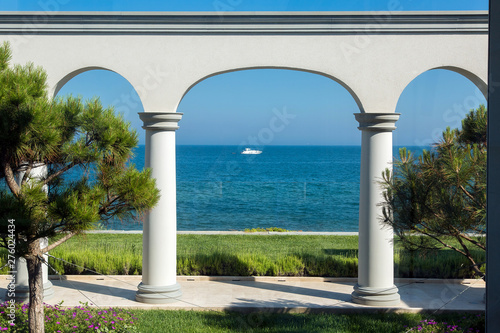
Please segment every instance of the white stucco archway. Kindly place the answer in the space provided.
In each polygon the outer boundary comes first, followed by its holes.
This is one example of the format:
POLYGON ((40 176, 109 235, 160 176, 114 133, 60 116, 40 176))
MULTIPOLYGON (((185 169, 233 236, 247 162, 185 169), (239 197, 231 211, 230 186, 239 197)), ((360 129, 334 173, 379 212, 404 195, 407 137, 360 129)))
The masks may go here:
POLYGON ((83 73, 91 71, 100 70, 109 72, 114 73, 124 79, 128 81, 126 77, 124 77, 121 73, 110 68, 103 67, 99 66, 89 66, 91 67, 79 68, 75 69, 68 73, 63 77, 57 80, 55 85, 51 86, 51 90, 49 92, 50 96, 55 97, 59 92, 62 88, 65 85, 74 78, 83 73))
POLYGON ((375 180, 392 161, 392 133, 399 115, 394 113, 400 95, 409 82, 425 71, 436 68, 452 69, 469 78, 486 94, 488 43, 488 12, 333 12, 247 13, 243 12, 215 13, 190 12, 94 13, 81 12, 67 13, 0 13, 0 41, 11 41, 14 63, 34 62, 44 67, 48 74, 49 89, 54 94, 71 76, 88 69, 111 69, 124 76, 138 92, 145 110, 140 116, 146 130, 146 165, 151 167, 162 194, 159 204, 149 215, 144 227, 143 278, 136 297, 139 301, 153 303, 169 302, 181 296, 181 292, 176 280, 176 235, 175 132, 182 114, 176 112, 178 105, 189 89, 199 82, 211 76, 235 70, 257 68, 277 68, 301 70, 326 76, 341 84, 352 94, 361 111, 355 115, 362 134, 362 142, 359 233, 359 274, 352 301, 369 305, 388 305, 399 303, 398 289, 394 286, 392 231, 379 225, 381 193, 375 180))
POLYGON ((436 70, 445 70, 457 73, 470 81, 477 87, 486 100, 488 96, 487 78, 480 77, 474 73, 471 72, 463 68, 452 66, 441 66, 439 67, 429 68, 423 71, 412 77, 408 77, 409 80, 399 94, 398 99, 399 102, 399 98, 403 92, 413 80, 429 71, 436 70))
POLYGON ((249 70, 268 69, 272 69, 289 70, 303 72, 320 75, 325 77, 339 84, 348 91, 358 106, 361 113, 364 110, 361 101, 354 90, 346 84, 341 78, 329 75, 325 73, 315 71, 304 68, 296 68, 284 67, 268 65, 268 66, 251 67, 241 68, 227 69, 216 73, 212 73, 200 79, 193 83, 187 88, 179 101, 178 105, 189 91, 195 86, 201 82, 211 77, 224 74, 233 72, 249 70))

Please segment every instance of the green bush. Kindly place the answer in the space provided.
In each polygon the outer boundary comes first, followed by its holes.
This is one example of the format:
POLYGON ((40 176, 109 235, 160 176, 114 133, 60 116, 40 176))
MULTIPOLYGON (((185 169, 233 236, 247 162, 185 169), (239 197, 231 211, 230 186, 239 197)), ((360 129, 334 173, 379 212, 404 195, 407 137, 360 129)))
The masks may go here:
MULTIPOLYGON (((115 309, 111 308, 103 309, 90 306, 87 304, 71 308, 61 308, 60 305, 53 306, 45 304, 45 332, 52 332, 137 332, 136 319, 131 313, 122 309, 115 309)), ((15 332, 28 332, 28 304, 16 303, 10 303, 8 301, 0 304, 0 331, 15 332)))

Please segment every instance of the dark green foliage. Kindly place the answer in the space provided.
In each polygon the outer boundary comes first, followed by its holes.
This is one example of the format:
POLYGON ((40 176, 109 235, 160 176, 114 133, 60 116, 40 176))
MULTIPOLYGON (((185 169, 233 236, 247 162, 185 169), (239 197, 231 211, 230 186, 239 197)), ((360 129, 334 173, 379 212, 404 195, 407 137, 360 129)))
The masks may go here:
POLYGON ((46 75, 43 69, 32 64, 9 66, 10 54, 9 46, 6 42, 0 49, 0 246, 8 249, 9 269, 14 270, 14 257, 25 257, 29 278, 29 332, 44 332, 42 293, 42 254, 61 244, 56 242, 41 250, 41 239, 64 233, 63 242, 76 234, 94 227, 98 221, 118 217, 133 216, 149 209, 157 203, 160 195, 148 170, 141 172, 127 166, 132 150, 137 144, 137 134, 129 129, 130 125, 114 113, 113 108, 104 108, 97 98, 84 102, 80 98, 50 99, 46 91, 46 75), (77 170, 73 181, 65 181, 64 176, 71 170, 77 170))
POLYGON ((481 105, 478 109, 466 115, 466 118, 462 120, 462 129, 459 133, 458 139, 459 143, 463 145, 471 144, 476 144, 484 146, 486 145, 487 123, 487 113, 485 105, 481 105))
POLYGON ((137 144, 137 132, 130 130, 130 124, 125 121, 110 108, 104 108, 97 98, 85 102, 78 98, 50 99, 46 92, 46 74, 42 69, 31 64, 24 66, 9 66, 10 50, 5 43, 0 50, 0 246, 7 246, 6 238, 9 218, 15 220, 16 256, 27 255, 27 244, 42 237, 52 237, 62 232, 76 233, 92 228, 98 221, 118 217, 130 217, 149 209, 158 202, 159 194, 149 170, 139 171, 133 166, 126 166, 133 149, 137 144), (76 180, 68 181, 64 176, 75 169, 76 180), (47 173, 32 173, 46 167, 47 173))
POLYGON ((486 203, 486 109, 482 106, 476 110, 472 110, 462 122, 463 128, 459 130, 446 129, 443 133, 442 140, 434 145, 432 151, 424 150, 422 155, 417 158, 404 148, 400 150, 400 158, 394 162, 394 173, 387 169, 383 175, 382 185, 384 189, 383 220, 394 228, 396 233, 408 249, 424 249, 449 248, 465 256, 470 262, 471 269, 480 276, 484 275, 480 268, 481 264, 477 260, 476 250, 485 251, 485 237, 477 237, 473 235, 485 235, 486 203), (428 236, 426 237, 410 237, 417 234, 428 236), (457 241, 453 245, 451 239, 457 241))

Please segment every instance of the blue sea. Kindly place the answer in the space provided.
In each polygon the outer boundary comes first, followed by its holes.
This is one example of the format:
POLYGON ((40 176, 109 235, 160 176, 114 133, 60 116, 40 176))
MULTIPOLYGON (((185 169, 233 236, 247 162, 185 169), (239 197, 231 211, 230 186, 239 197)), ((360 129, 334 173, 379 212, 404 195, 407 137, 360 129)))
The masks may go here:
MULTIPOLYGON (((262 148, 263 153, 258 155, 241 155, 242 148, 237 146, 177 146, 177 208, 178 230, 241 230, 259 227, 263 228, 276 227, 292 230, 350 232, 358 230, 359 186, 360 154, 361 146, 266 146, 262 148)), ((133 221, 125 222, 116 221, 108 224, 107 229, 124 230, 142 230, 142 224, 133 221)), ((136 150, 133 162, 139 168, 143 168, 145 147, 140 145, 136 150)))

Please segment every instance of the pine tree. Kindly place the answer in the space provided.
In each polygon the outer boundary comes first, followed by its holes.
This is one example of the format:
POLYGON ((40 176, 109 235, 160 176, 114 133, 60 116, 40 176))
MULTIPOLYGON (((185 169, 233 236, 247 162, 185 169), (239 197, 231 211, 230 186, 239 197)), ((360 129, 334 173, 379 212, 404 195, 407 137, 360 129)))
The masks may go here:
POLYGON ((126 122, 110 108, 104 108, 97 98, 84 102, 78 98, 52 99, 47 96, 46 75, 43 69, 32 64, 10 66, 10 50, 7 43, 0 47, 0 246, 9 249, 9 255, 26 258, 29 277, 30 302, 29 309, 29 322, 30 332, 44 332, 42 265, 43 254, 75 235, 92 228, 100 221, 106 221, 114 217, 125 218, 147 211, 158 202, 159 192, 149 170, 139 171, 132 165, 127 165, 133 149, 138 143, 137 133, 130 130, 130 124, 126 122), (53 242, 44 249, 40 248, 40 240, 47 236, 53 242))
POLYGON ((486 108, 482 105, 478 109, 470 111, 462 122, 462 128, 453 130, 448 128, 443 132, 442 139, 436 143, 431 151, 424 150, 421 156, 417 158, 405 148, 400 149, 400 158, 394 162, 394 173, 387 169, 383 175, 382 185, 384 190, 383 221, 392 226, 407 249, 428 249, 449 248, 465 256, 470 262, 472 271, 483 278, 484 276, 474 255, 473 250, 485 251, 486 201, 486 138, 487 116, 486 108))

